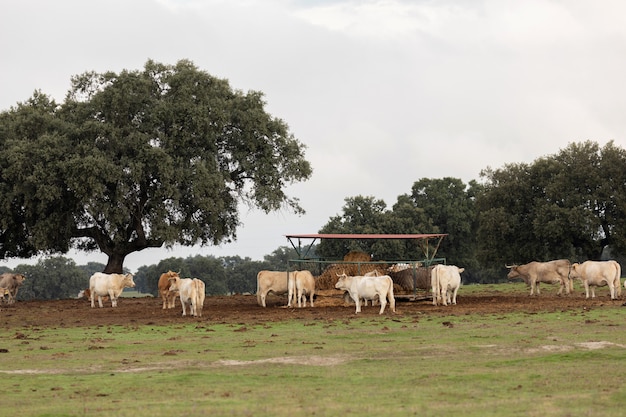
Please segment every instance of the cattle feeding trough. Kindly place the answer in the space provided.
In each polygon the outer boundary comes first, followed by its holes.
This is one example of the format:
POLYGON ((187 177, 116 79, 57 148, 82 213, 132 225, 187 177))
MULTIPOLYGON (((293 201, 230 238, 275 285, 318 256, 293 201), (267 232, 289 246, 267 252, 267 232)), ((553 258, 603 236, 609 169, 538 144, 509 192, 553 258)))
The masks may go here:
POLYGON ((430 289, 430 271, 433 265, 445 262, 445 258, 439 258, 435 257, 443 239, 448 234, 294 234, 285 236, 298 255, 297 259, 288 260, 288 273, 301 269, 305 265, 312 269, 318 269, 318 289, 334 289, 338 274, 359 275, 364 275, 375 270, 382 270, 384 274, 389 274, 400 291, 396 292, 395 298, 410 301, 422 300, 431 298, 430 289), (351 256, 352 252, 347 255, 341 260, 331 260, 309 257, 313 244, 324 239, 364 240, 413 240, 417 242, 417 246, 421 252, 417 254, 416 259, 391 260, 391 259, 373 261, 369 255, 363 257, 351 256), (394 269, 390 269, 391 264, 394 269))

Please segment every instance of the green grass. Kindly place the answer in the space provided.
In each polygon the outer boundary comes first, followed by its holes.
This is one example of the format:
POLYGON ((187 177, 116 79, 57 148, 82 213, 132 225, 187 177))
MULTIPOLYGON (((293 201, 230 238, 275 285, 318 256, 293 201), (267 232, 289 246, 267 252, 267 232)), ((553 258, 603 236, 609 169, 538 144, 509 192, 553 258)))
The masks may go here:
POLYGON ((608 307, 584 311, 535 314, 511 313, 475 316, 448 316, 408 315, 308 321, 301 320, 256 324, 210 324, 104 326, 89 328, 25 328, 5 334, 0 343, 8 352, 0 354, 1 416, 193 416, 395 415, 444 416, 622 416, 626 405, 624 378, 626 354, 626 308, 608 307))

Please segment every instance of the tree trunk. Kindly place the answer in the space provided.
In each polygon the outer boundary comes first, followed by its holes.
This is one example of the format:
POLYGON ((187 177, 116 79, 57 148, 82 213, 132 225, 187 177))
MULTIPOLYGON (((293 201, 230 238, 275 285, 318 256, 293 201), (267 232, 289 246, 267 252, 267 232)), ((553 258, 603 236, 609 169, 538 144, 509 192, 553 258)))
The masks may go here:
POLYGON ((107 264, 103 272, 108 274, 115 273, 119 273, 119 274, 123 273, 123 262, 125 259, 126 254, 113 253, 109 255, 107 264))

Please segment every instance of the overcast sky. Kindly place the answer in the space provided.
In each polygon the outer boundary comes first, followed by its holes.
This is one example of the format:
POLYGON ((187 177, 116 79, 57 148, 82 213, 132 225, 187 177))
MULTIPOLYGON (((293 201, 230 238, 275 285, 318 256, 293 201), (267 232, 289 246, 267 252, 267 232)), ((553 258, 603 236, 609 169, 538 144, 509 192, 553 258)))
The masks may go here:
MULTIPOLYGON (((289 187, 288 195, 299 198, 307 214, 301 217, 285 211, 268 215, 243 208, 237 242, 219 247, 152 249, 130 254, 124 264, 134 272, 139 266, 155 264, 167 257, 238 255, 258 260, 288 242, 284 234, 315 233, 333 216, 341 214, 345 198, 360 195, 383 199, 390 209, 399 195, 410 193, 413 183, 422 178, 456 177, 467 183, 487 167, 498 168, 509 162, 531 162, 541 156, 554 154, 572 142, 592 140, 604 145, 609 140, 626 149, 626 24, 626 2, 619 0, 588 1, 500 0, 375 1, 249 0, 3 0, 0 4, 0 111, 27 100, 37 88, 62 103, 72 75, 90 71, 140 70, 149 58, 169 65, 186 58, 215 77, 226 78, 234 89, 263 91, 269 113, 284 120, 303 145, 314 170, 311 180, 289 187)), ((106 257, 99 253, 70 253, 79 265, 91 261, 106 263, 106 257)), ((25 260, 11 260, 0 265, 13 266, 25 260)))

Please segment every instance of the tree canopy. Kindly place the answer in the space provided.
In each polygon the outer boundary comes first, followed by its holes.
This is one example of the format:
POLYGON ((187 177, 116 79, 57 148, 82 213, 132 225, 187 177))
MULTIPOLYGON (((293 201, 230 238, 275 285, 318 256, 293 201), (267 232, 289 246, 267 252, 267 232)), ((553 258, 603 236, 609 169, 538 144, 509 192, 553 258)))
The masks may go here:
POLYGON ((231 89, 227 80, 215 78, 185 59, 172 66, 149 60, 142 71, 88 72, 71 78, 71 87, 62 105, 37 91, 28 101, 0 114, 0 191, 3 197, 0 207, 0 257, 28 257, 38 253, 65 253, 71 248, 82 250, 99 250, 109 256, 104 272, 122 272, 124 259, 130 253, 150 247, 224 243, 235 239, 239 220, 238 205, 244 203, 268 212, 286 208, 300 214, 305 213, 298 200, 285 195, 285 185, 308 179, 313 171, 304 157, 305 146, 291 134, 286 123, 264 111, 263 94, 254 90, 245 93, 231 89))
MULTIPOLYGON (((459 179, 452 178, 434 179, 423 178, 414 183, 411 194, 400 195, 390 211, 384 201, 369 197, 358 196, 346 199, 342 214, 334 217, 321 229, 319 233, 407 234, 434 233, 448 233, 439 249, 438 256, 446 257, 449 261, 459 263, 467 267, 476 266, 473 235, 475 220, 474 194, 478 185, 473 182, 469 188, 459 179)), ((320 243, 319 252, 322 256, 334 259, 340 258, 351 250, 360 250, 374 255, 376 260, 414 260, 423 259, 423 250, 416 241, 394 240, 369 240, 325 240, 320 243)))
POLYGON ((587 141, 580 143, 573 143, 556 154, 540 158, 529 164, 520 163, 507 165, 500 169, 486 169, 480 175, 485 179, 484 188, 477 201, 480 215, 478 233, 480 245, 479 260, 485 264, 497 264, 566 258, 579 261, 600 259, 604 250, 609 246, 616 253, 623 253, 626 249, 626 151, 609 142, 602 148, 595 142, 587 141))

